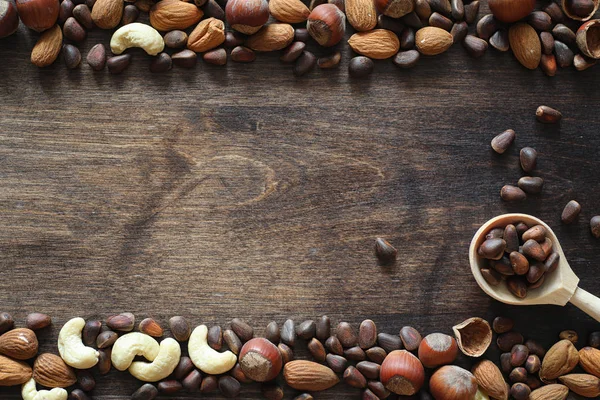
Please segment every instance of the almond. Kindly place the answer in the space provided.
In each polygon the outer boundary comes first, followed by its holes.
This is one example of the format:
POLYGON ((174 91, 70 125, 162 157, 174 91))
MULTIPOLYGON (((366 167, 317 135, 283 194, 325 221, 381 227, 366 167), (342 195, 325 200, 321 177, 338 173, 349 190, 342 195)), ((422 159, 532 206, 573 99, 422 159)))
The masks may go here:
POLYGON ((498 367, 491 361, 487 360, 483 360, 472 368, 472 372, 476 379, 479 386, 491 397, 497 400, 504 400, 508 399, 508 389, 503 377, 502 373, 498 367))
POLYGON ((383 29, 377 29, 367 32, 359 32, 354 34, 349 38, 348 43, 352 49, 355 52, 373 59, 386 59, 393 56, 399 51, 400 45, 398 37, 391 31, 383 29))
POLYGON ((568 397, 569 390, 566 386, 558 384, 551 384, 549 385, 543 386, 531 392, 528 400, 564 400, 568 397))
POLYGON ((0 386, 10 386, 19 385, 24 383, 31 379, 32 375, 32 370, 29 365, 22 361, 17 361, 7 357, 0 355, 0 386))
POLYGON ((583 347, 579 352, 579 362, 583 369, 587 372, 600 378, 600 350, 592 347, 583 347))
POLYGON ((453 45, 453 38, 450 33, 440 28, 434 27, 425 27, 418 30, 415 35, 415 43, 418 51, 424 55, 438 55, 448 50, 453 45))
POLYGON ((534 28, 526 23, 518 23, 513 25, 509 29, 509 43, 514 55, 521 64, 527 68, 532 70, 537 68, 541 59, 541 43, 538 35, 534 28))
POLYGON ((33 372, 33 377, 38 384, 51 388, 64 388, 73 385, 77 380, 74 370, 65 363, 60 356, 49 353, 43 353, 38 356, 34 363, 33 372))
POLYGON ((26 360, 35 356, 38 351, 38 341, 35 332, 27 328, 18 328, 7 332, 0 337, 0 353, 17 360, 26 360))
POLYGON ((309 8, 300 0, 269 0, 269 10, 272 16, 278 20, 285 23, 300 23, 306 21, 310 12, 309 8))
POLYGON ((288 385, 294 389, 309 392, 326 390, 332 387, 338 383, 339 379, 335 373, 329 368, 321 364, 314 362, 302 360, 295 360, 285 364, 283 374, 288 385))
POLYGON ((218 46, 225 41, 225 26, 223 21, 212 17, 205 20, 201 21, 188 37, 187 48, 195 52, 205 52, 218 46))
POLYGON ((164 333, 162 328, 157 321, 151 318, 146 318, 140 322, 138 327, 140 331, 154 337, 161 337, 164 333))
POLYGON ((582 396, 590 398, 595 398, 600 396, 600 378, 593 375, 587 374, 570 374, 559 377, 560 382, 567 386, 570 390, 582 396))
POLYGON ((345 0, 345 10, 348 21, 357 31, 368 31, 373 29, 377 24, 377 14, 374 1, 372 0, 345 0))
POLYGON ((50 65, 55 61, 59 54, 62 47, 62 41, 63 37, 61 29, 57 24, 55 26, 44 32, 42 34, 32 50, 31 57, 31 62, 38 67, 45 67, 50 65))
POLYGON ((101 29, 114 29, 120 22, 122 17, 124 5, 124 0, 97 0, 93 6, 91 14, 94 24, 101 29))
POLYGON ((183 30, 197 23, 203 17, 203 12, 193 3, 188 3, 184 1, 176 0, 162 0, 155 4, 151 9, 149 14, 151 26, 160 31, 183 30))
POLYGON ((568 373, 575 368, 579 361, 579 354, 571 341, 567 340, 561 340, 552 346, 547 352, 543 359, 539 376, 545 382, 551 381, 563 375, 568 373))
POLYGON ((253 50, 264 52, 280 50, 288 46, 294 40, 294 29, 291 25, 282 23, 273 23, 263 27, 256 33, 248 38, 246 42, 246 46, 253 50))

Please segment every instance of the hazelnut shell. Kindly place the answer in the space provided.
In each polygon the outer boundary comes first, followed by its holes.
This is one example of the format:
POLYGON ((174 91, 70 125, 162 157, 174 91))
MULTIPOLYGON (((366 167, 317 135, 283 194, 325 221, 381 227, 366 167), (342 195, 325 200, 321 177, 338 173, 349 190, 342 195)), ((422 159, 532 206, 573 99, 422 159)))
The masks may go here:
POLYGON ((482 318, 474 317, 466 320, 459 324, 454 326, 453 329, 459 349, 466 355, 472 357, 479 357, 485 353, 492 341, 492 330, 488 322, 482 318))
POLYGON ((426 336, 421 342, 418 349, 418 356, 423 365, 428 368, 434 368, 438 366, 452 363, 456 358, 458 354, 458 346, 456 340, 452 337, 448 335, 440 333, 433 333, 426 336))
POLYGON ((253 338, 244 344, 239 355, 239 363, 242 370, 247 377, 258 382, 265 382, 275 379, 281 371, 283 364, 281 354, 276 346, 265 338, 253 338))
POLYGON ((258 31, 269 19, 269 6, 267 0, 228 0, 225 11, 227 21, 233 29, 249 35, 258 31))
POLYGON ((571 9, 570 4, 570 0, 561 0, 561 6, 564 13, 570 18, 574 20, 583 21, 587 21, 591 19, 594 15, 598 9, 600 5, 600 0, 593 0, 594 7, 592 11, 585 17, 580 17, 571 9))
POLYGON ((478 389, 478 385, 475 376, 468 371, 460 367, 452 365, 448 365, 442 367, 431 376, 429 384, 430 388, 430 392, 436 400, 457 400, 474 399, 478 389))
POLYGON ((502 22, 509 23, 515 22, 524 18, 530 14, 534 10, 535 4, 535 0, 489 0, 488 4, 491 11, 495 18, 502 22))
POLYGON ((60 6, 58 0, 17 0, 16 2, 18 13, 22 22, 29 28, 39 32, 44 31, 54 26, 58 18, 60 6))
POLYGON ((388 354, 381 365, 380 374, 380 380, 385 386, 389 390, 397 394, 402 395, 411 396, 418 392, 423 385, 425 377, 424 369, 419 359, 409 352, 405 350, 395 350, 388 354))
POLYGON ((321 4, 313 9, 311 13, 309 14, 307 24, 307 29, 309 33, 321 46, 328 47, 334 46, 336 44, 343 38, 345 31, 345 15, 338 7, 332 4, 321 4))
POLYGON ((587 56, 594 59, 600 59, 600 19, 595 19, 584 23, 577 31, 576 38, 577 44, 582 53, 587 56))
POLYGON ((0 38, 3 38, 13 34, 17 30, 19 23, 19 19, 16 5, 14 2, 7 0, 2 0, 0 3, 0 38))

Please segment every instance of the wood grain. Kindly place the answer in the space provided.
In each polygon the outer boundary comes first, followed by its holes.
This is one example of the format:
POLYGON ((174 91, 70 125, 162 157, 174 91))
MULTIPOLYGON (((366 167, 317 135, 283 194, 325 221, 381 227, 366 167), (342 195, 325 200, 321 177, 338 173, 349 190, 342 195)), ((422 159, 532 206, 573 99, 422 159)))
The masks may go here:
MULTIPOLYGON (((598 183, 600 78, 597 67, 583 72, 561 69, 555 78, 522 68, 512 56, 490 50, 481 60, 471 60, 459 45, 439 57, 422 59, 413 71, 399 70, 390 61, 376 62, 376 72, 366 81, 353 81, 346 76, 350 51, 344 45, 342 66, 334 71, 314 71, 302 78, 293 77, 291 66, 279 63, 277 54, 261 54, 253 65, 229 64, 224 68, 200 64, 193 70, 174 69, 163 76, 148 73, 149 57, 135 51, 132 66, 121 76, 92 72, 87 65, 70 72, 60 62, 40 71, 27 60, 35 38, 22 27, 17 34, 0 42, 0 93, 3 108, 0 120, 0 307, 14 315, 20 326, 30 311, 51 313, 55 326, 42 334, 42 350, 55 352, 58 328, 73 316, 104 318, 119 311, 133 312, 140 319, 151 315, 165 325, 171 315, 185 315, 194 323, 227 325, 233 317, 243 317, 261 334, 269 321, 302 320, 328 313, 336 323, 343 319, 357 326, 364 318, 372 318, 382 332, 395 333, 407 323, 424 332, 451 332, 451 326, 473 315, 490 319, 499 314, 515 317, 519 331, 550 346, 562 329, 577 329, 582 343, 598 324, 573 307, 506 307, 487 298, 470 275, 467 255, 470 239, 480 224, 504 212, 526 212, 543 219, 554 229, 583 288, 599 295, 600 283, 597 272, 600 243, 589 234, 589 218, 600 213, 600 187, 598 183), (534 146, 540 155, 536 174, 546 179, 543 193, 516 206, 501 202, 499 189, 523 176, 517 159, 520 147, 534 146), (384 236, 400 250, 396 266, 378 267, 373 255, 374 238, 384 236), (516 144, 502 156, 492 153, 490 138, 509 127, 517 132, 516 144), (560 127, 537 124, 534 113, 540 103, 556 107, 565 115, 560 127), (578 221, 569 227, 560 223, 561 208, 571 199, 580 201, 583 211, 578 221)), ((125 374, 112 373, 100 379, 92 397, 98 400, 125 399, 140 385, 125 374)), ((341 384, 318 398, 358 398, 360 392, 341 384)), ((107 32, 92 31, 82 48, 84 56, 94 43, 110 41, 107 32)), ((242 398, 261 398, 258 385, 244 386, 242 398)), ((19 399, 18 389, 0 388, 2 399, 19 399)), ((194 398, 184 394, 170 398, 194 398)))

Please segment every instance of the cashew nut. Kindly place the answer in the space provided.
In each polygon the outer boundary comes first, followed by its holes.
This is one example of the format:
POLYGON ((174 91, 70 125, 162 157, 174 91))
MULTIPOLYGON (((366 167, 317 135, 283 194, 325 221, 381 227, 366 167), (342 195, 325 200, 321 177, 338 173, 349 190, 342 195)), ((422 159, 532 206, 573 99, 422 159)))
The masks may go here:
POLYGON ((118 338, 113 345, 112 349, 111 360, 114 367, 119 371, 123 371, 129 368, 135 356, 143 356, 150 361, 154 361, 159 353, 160 347, 157 341, 149 335, 138 332, 133 332, 124 335, 118 338))
POLYGON ((164 48, 164 40, 157 30, 150 26, 145 24, 136 22, 125 25, 114 32, 110 42, 111 51, 116 55, 123 53, 127 49, 133 47, 138 47, 143 49, 150 55, 154 56, 161 52, 164 48))
POLYGON ((160 344, 160 350, 153 362, 149 363, 141 361, 133 362, 129 368, 129 372, 136 378, 145 382, 155 382, 164 379, 172 373, 180 361, 181 353, 181 349, 179 343, 175 340, 171 338, 165 338, 160 344))
POLYGON ((83 344, 81 337, 83 328, 85 325, 85 320, 82 318, 73 318, 64 325, 60 331, 58 338, 58 348, 61 358, 70 366, 79 369, 88 369, 96 365, 98 361, 99 353, 94 349, 83 344))
POLYGON ((193 330, 188 342, 188 353, 193 363, 197 368, 206 373, 216 375, 224 373, 228 371, 234 367, 237 361, 236 355, 230 351, 226 351, 221 353, 216 351, 209 346, 207 341, 208 329, 205 325, 200 325, 193 330))
POLYGON ((32 377, 30 380, 22 385, 22 396, 23 400, 67 400, 68 394, 66 390, 62 388, 54 388, 50 390, 43 390, 37 391, 36 386, 36 381, 32 377))

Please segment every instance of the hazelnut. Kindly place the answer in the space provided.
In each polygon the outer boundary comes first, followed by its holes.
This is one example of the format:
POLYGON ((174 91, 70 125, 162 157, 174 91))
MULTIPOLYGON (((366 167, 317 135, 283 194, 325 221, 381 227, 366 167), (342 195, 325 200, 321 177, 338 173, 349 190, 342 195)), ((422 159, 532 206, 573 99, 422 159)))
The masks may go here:
POLYGON ((13 34, 17 30, 19 23, 19 19, 16 4, 9 0, 0 0, 0 38, 3 38, 13 34))
POLYGON ((414 0, 375 0, 375 5, 377 9, 381 14, 394 18, 400 18, 414 10, 414 0))
POLYGON ((54 26, 58 18, 60 6, 58 0, 17 0, 16 3, 18 13, 22 22, 29 28, 39 32, 46 30, 54 26))
POLYGON ((473 399, 477 393, 478 387, 476 379, 470 372, 460 367, 452 365, 447 365, 436 371, 430 378, 430 392, 436 400, 454 400, 473 399))
POLYGON ((249 35, 256 33, 269 19, 269 8, 267 0, 228 0, 226 7, 226 20, 232 28, 242 33, 249 35))
POLYGON ((254 338, 245 343, 240 352, 239 357, 239 363, 242 370, 247 377, 258 382, 264 382, 272 380, 276 378, 281 370, 283 363, 281 353, 275 345, 266 339, 262 338, 254 338))
POLYGON ((502 22, 509 23, 515 22, 528 16, 534 9, 536 1, 534 0, 490 0, 488 4, 491 11, 495 18, 502 22))
POLYGON ((402 395, 411 396, 418 392, 423 385, 425 377, 425 374, 423 366, 417 357, 405 350, 395 350, 388 354, 381 366, 380 373, 380 380, 388 390, 397 394, 402 395))
POLYGON ((309 33, 321 46, 328 47, 334 46, 336 44, 341 40, 345 32, 345 15, 338 7, 332 4, 322 4, 313 9, 308 18, 307 25, 307 29, 309 33))
POLYGON ((458 354, 458 346, 456 340, 448 335, 440 333, 433 333, 426 336, 421 342, 418 349, 418 357, 425 367, 430 368, 434 368, 438 366, 452 363, 456 358, 458 354))

